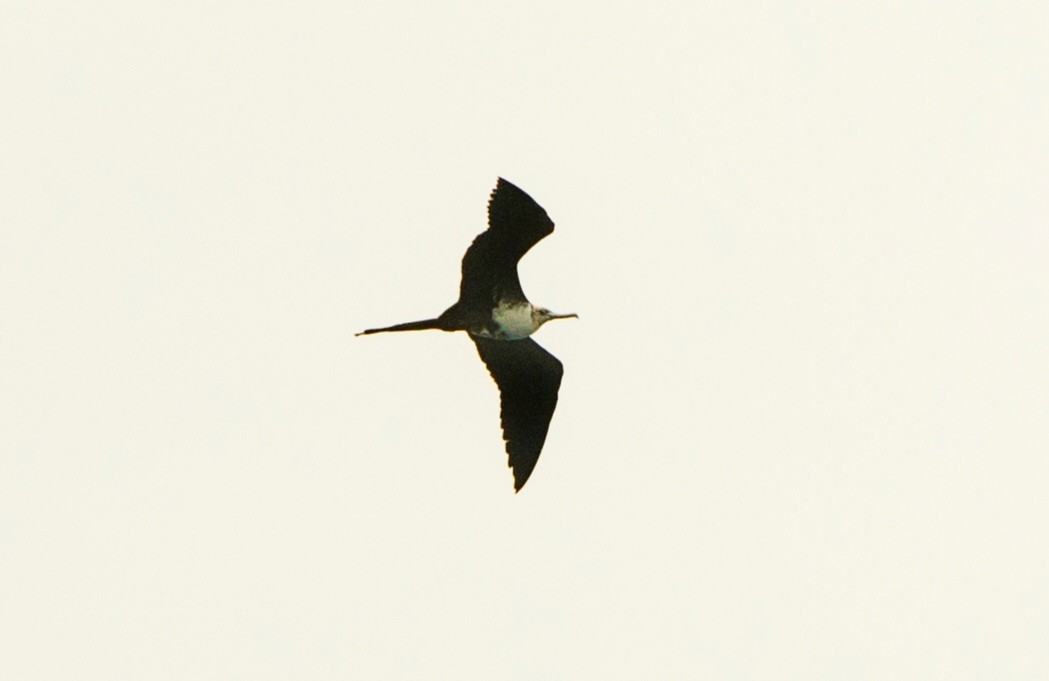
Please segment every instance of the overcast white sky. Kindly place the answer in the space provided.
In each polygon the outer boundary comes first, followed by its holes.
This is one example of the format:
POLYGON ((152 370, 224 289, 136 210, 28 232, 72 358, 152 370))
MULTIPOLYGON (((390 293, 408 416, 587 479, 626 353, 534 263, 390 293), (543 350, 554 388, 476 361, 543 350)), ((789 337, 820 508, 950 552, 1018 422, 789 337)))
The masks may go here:
POLYGON ((1049 4, 1028 2, 481 3, 382 2, 13 2, 0 19, 0 187, 0 679, 1049 679, 1049 4), (354 338, 359 329, 433 316, 456 299, 460 256, 485 223, 486 199, 499 174, 533 194, 559 227, 522 262, 522 281, 533 302, 581 317, 542 328, 536 339, 566 364, 560 404, 535 475, 517 496, 502 451, 496 389, 465 335, 438 332, 354 338))

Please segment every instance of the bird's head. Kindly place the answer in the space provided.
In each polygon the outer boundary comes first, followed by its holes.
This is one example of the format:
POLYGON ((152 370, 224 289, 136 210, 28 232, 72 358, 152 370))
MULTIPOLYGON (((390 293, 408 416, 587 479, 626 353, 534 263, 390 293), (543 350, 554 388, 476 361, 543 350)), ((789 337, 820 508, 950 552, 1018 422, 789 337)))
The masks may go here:
POLYGON ((534 308, 533 313, 534 320, 536 324, 537 329, 544 323, 553 319, 578 318, 578 315, 574 313, 564 314, 558 314, 553 312, 546 308, 534 308))

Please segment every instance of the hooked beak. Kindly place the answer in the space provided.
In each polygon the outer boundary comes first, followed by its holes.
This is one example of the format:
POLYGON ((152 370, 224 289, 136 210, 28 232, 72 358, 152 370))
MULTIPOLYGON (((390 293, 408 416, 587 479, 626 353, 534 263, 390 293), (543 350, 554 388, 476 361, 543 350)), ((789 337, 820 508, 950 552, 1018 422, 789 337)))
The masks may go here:
POLYGON ((549 319, 556 319, 577 318, 578 320, 578 316, 576 313, 562 314, 555 314, 551 313, 549 316, 549 319))

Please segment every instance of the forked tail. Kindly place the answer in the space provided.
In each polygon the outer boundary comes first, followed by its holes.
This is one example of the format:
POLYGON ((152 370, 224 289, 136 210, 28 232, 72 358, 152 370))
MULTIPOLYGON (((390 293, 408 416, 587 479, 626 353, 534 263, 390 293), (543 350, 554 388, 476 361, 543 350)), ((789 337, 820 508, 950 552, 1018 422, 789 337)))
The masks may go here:
POLYGON ((438 318, 404 323, 382 328, 368 329, 354 335, 356 336, 386 332, 391 332, 410 331, 432 329, 443 329, 439 322, 438 318))

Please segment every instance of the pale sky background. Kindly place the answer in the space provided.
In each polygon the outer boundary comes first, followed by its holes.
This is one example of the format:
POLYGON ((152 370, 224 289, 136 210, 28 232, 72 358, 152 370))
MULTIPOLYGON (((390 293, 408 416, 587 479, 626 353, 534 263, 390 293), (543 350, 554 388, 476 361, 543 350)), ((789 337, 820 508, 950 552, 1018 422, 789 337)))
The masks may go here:
POLYGON ((436 3, 388 2, 12 2, 0 21, 0 185, 0 679, 877 679, 1049 679, 1049 26, 1047 2, 436 3), (582 317, 545 326, 536 339, 566 364, 560 404, 535 475, 516 497, 500 439, 497 392, 466 336, 437 332, 354 338, 362 328, 434 316, 456 299, 460 256, 485 223, 486 199, 499 174, 533 194, 559 227, 522 262, 522 281, 533 302, 582 317))

